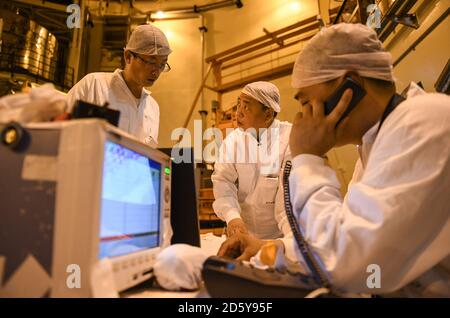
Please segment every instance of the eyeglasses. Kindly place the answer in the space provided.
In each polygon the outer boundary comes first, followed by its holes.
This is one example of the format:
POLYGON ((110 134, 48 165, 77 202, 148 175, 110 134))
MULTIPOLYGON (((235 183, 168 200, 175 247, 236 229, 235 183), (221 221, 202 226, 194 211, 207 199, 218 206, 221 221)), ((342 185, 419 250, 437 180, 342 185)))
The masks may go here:
MULTIPOLYGON (((240 108, 243 113, 248 113, 250 112, 250 108, 248 104, 248 102, 244 101, 241 100, 240 97, 238 97, 236 103, 233 107, 233 110, 235 107, 237 112, 240 108)), ((261 103, 262 107, 262 111, 266 111, 267 110, 271 108, 267 106, 266 106, 262 104, 261 103)))
POLYGON ((156 61, 152 60, 148 61, 139 56, 135 53, 130 51, 130 52, 133 56, 141 61, 145 64, 150 66, 154 68, 158 68, 160 71, 161 72, 169 72, 171 69, 170 65, 167 62, 162 64, 157 65, 159 64, 156 61))

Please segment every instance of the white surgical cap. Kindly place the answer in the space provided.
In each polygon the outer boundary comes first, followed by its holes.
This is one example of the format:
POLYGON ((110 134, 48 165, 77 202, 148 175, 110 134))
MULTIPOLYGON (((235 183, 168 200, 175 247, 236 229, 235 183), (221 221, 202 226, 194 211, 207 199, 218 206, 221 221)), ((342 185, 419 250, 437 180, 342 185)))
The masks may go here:
POLYGON ((126 46, 124 50, 129 50, 135 53, 146 55, 168 55, 172 52, 170 48, 169 43, 166 37, 162 31, 158 28, 149 24, 144 25, 140 25, 134 29, 126 46))
POLYGON ((261 103, 265 106, 272 108, 275 112, 279 113, 281 111, 280 104, 280 94, 278 88, 274 84, 267 82, 261 81, 259 82, 254 82, 247 85, 243 88, 242 93, 251 97, 261 103))
POLYGON ((353 71, 364 77, 378 79, 393 82, 394 80, 391 54, 385 51, 374 30, 362 24, 354 24, 343 23, 324 28, 315 35, 298 55, 294 67, 292 77, 292 86, 295 88, 302 88, 326 82, 340 77, 349 71, 353 71))

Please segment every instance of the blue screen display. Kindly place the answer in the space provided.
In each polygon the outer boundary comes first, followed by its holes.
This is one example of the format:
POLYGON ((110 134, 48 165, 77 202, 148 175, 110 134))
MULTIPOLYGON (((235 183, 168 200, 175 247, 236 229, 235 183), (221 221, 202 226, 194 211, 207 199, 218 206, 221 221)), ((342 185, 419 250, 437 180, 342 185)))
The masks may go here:
POLYGON ((119 256, 159 246, 160 230, 160 197, 161 165, 154 161, 119 144, 106 140, 104 156, 101 209, 99 258, 119 256))

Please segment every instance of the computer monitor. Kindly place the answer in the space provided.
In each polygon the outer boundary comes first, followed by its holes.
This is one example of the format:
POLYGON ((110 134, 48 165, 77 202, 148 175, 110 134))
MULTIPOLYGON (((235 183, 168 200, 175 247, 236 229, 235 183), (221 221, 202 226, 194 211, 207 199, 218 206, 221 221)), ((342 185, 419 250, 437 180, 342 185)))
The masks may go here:
MULTIPOLYGON (((102 279, 94 275, 101 264, 109 264, 116 292, 123 291, 152 277, 152 270, 155 259, 161 249, 170 244, 171 161, 169 156, 138 141, 128 134, 101 120, 89 119, 62 122, 31 124, 24 126, 22 136, 28 140, 24 148, 17 150, 0 143, 0 174, 0 199, 2 203, 2 220, 0 224, 0 281, 3 271, 3 279, 0 283, 0 297, 88 297, 93 296, 94 285, 102 283, 102 279), (67 283, 72 277, 74 264, 80 271, 80 285, 67 283)), ((0 124, 0 131, 8 126, 0 124)))
POLYGON ((173 158, 177 156, 184 159, 172 161, 171 197, 171 223, 173 234, 170 244, 177 244, 182 243, 200 247, 200 234, 198 212, 196 177, 195 171, 194 154, 192 148, 162 148, 161 151, 173 158))

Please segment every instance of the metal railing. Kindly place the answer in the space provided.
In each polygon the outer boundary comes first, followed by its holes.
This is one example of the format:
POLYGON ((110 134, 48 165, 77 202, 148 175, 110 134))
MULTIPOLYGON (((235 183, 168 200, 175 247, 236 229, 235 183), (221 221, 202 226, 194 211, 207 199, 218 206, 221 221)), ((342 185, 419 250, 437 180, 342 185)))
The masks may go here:
MULTIPOLYGON (((36 57, 32 55, 26 55, 21 52, 17 53, 12 52, 8 53, 0 53, 0 71, 7 72, 14 74, 23 74, 28 76, 34 78, 36 82, 50 82, 61 89, 66 91, 72 87, 74 83, 74 69, 71 67, 63 65, 62 63, 54 60, 49 61, 42 56, 36 57)), ((37 54, 37 52, 27 51, 29 52, 37 54)))

